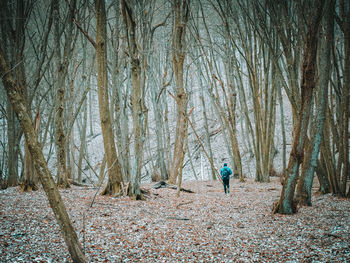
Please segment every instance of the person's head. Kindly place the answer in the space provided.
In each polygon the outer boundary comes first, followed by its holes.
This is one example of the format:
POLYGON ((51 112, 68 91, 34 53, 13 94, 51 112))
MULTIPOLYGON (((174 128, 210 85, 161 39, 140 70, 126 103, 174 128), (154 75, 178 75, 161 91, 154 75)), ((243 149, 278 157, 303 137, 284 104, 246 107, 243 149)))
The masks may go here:
POLYGON ((227 163, 224 163, 224 167, 227 167, 227 163))

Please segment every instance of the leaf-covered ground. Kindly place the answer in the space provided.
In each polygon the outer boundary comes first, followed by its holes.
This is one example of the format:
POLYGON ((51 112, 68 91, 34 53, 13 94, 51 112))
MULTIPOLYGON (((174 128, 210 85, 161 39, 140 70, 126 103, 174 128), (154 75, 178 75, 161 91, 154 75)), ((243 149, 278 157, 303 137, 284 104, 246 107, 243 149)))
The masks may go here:
MULTIPOLYGON (((76 187, 61 192, 69 214, 85 250, 89 262, 281 262, 350 262, 350 201, 329 195, 313 195, 313 207, 301 207, 296 215, 272 215, 271 210, 272 204, 278 200, 281 187, 277 180, 267 184, 256 183, 251 180, 241 184, 236 180, 231 180, 231 196, 225 196, 219 182, 185 182, 182 187, 195 191, 194 194, 181 192, 181 197, 177 199, 175 190, 165 188, 151 189, 152 184, 142 185, 151 191, 147 201, 133 201, 126 197, 117 198, 98 196, 92 208, 88 208, 97 189, 76 187)), ((71 262, 69 255, 43 190, 29 193, 21 193, 18 188, 11 188, 0 192, 0 262, 71 262)))

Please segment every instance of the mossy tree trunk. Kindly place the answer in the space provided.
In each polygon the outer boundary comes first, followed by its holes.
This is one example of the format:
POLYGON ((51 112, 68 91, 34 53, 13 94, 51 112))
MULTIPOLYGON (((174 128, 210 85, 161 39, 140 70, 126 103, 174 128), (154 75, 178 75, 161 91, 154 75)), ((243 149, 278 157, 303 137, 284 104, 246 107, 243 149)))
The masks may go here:
POLYGON ((305 139, 307 135, 307 129, 309 125, 309 119, 311 108, 311 102, 316 80, 315 78, 316 70, 316 60, 318 40, 318 29, 321 21, 323 5, 323 0, 316 9, 312 9, 316 13, 313 13, 308 23, 308 29, 305 40, 303 64, 302 65, 301 94, 301 107, 299 113, 299 119, 295 128, 294 133, 292 148, 290 155, 287 169, 280 199, 273 212, 285 214, 291 214, 296 212, 296 205, 294 201, 294 194, 299 174, 299 168, 304 158, 304 149, 305 139))
POLYGON ((327 11, 324 17, 321 35, 322 35, 319 56, 319 82, 317 98, 317 108, 315 118, 314 129, 313 127, 314 134, 310 136, 312 141, 308 145, 303 163, 301 174, 297 187, 297 194, 296 198, 298 203, 302 205, 307 205, 311 206, 311 193, 315 169, 317 165, 318 157, 323 135, 323 129, 325 121, 326 110, 326 106, 328 98, 328 88, 330 77, 330 64, 331 66, 330 52, 333 40, 333 32, 334 24, 333 20, 334 4, 334 0, 327 0, 325 7, 327 11))

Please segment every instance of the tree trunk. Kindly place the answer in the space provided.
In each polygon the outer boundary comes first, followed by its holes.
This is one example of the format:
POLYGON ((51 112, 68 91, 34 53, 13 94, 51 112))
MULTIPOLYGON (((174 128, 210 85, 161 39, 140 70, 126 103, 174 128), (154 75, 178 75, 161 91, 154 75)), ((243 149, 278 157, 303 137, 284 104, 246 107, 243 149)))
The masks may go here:
MULTIPOLYGON (((60 26, 59 1, 55 1, 51 3, 54 5, 54 9, 53 13, 54 17, 54 34, 55 46, 54 51, 55 55, 56 77, 55 85, 56 91, 56 99, 55 106, 56 110, 55 123, 56 154, 57 158, 57 184, 59 187, 66 188, 70 187, 68 180, 68 174, 66 164, 66 139, 64 131, 64 119, 65 97, 65 81, 66 77, 65 68, 69 65, 64 65, 61 58, 61 37, 60 26)), ((72 33, 69 31, 68 35, 72 33)))
POLYGON ((16 123, 17 121, 13 107, 10 101, 8 101, 7 106, 7 110, 8 120, 7 124, 8 128, 7 135, 8 133, 8 174, 7 183, 8 187, 15 186, 19 185, 18 184, 18 154, 17 137, 18 131, 16 123))
POLYGON ((344 70, 343 74, 344 78, 343 80, 342 97, 342 108, 343 112, 342 115, 343 129, 342 133, 343 149, 342 147, 343 155, 343 166, 341 187, 340 188, 342 196, 346 197, 346 187, 349 175, 350 175, 350 168, 349 164, 350 160, 349 153, 349 134, 350 100, 350 7, 349 3, 345 4, 344 2, 342 14, 343 12, 344 38, 344 70))
POLYGON ((10 74, 7 73, 11 71, 10 70, 6 62, 2 48, 0 48, 0 70, 3 82, 6 92, 20 123, 22 129, 30 152, 34 160, 34 165, 47 196, 51 207, 53 211, 73 261, 74 262, 87 262, 78 238, 67 213, 63 202, 49 170, 39 143, 29 115, 26 107, 26 103, 21 93, 16 90, 16 85, 10 74))
POLYGON ((304 144, 308 126, 312 96, 315 83, 316 61, 318 37, 318 30, 322 15, 323 1, 322 1, 308 25, 308 29, 304 51, 304 57, 302 69, 301 90, 301 106, 299 114, 299 119, 294 131, 293 144, 282 190, 280 199, 274 210, 276 213, 291 214, 296 212, 296 206, 294 200, 294 193, 296 184, 298 179, 299 167, 303 160, 304 156, 304 144))
MULTIPOLYGON (((0 15, 3 20, 0 25, 1 42, 5 52, 11 68, 11 74, 15 76, 16 82, 20 87, 21 92, 23 92, 23 86, 21 82, 20 76, 18 76, 19 68, 23 68, 23 57, 24 39, 23 32, 26 19, 23 15, 23 7, 21 2, 19 1, 11 3, 8 1, 0 1, 0 15), (16 19, 20 17, 23 19, 16 19)), ((10 187, 18 185, 19 181, 18 167, 19 161, 19 145, 20 133, 16 116, 10 101, 8 99, 6 104, 7 134, 7 151, 8 155, 7 159, 8 163, 7 180, 6 184, 10 187)))
MULTIPOLYGON (((16 13, 16 17, 21 17, 21 19, 17 19, 14 23, 15 25, 14 43, 15 65, 17 65, 14 69, 17 85, 21 91, 22 95, 26 100, 26 105, 29 110, 29 114, 31 117, 31 103, 28 92, 27 87, 25 67, 25 63, 21 62, 25 60, 24 51, 26 35, 25 34, 26 24, 28 20, 28 13, 25 9, 25 4, 23 0, 17 1, 16 13)), ((33 159, 29 152, 28 147, 25 142, 25 147, 23 165, 23 180, 21 183, 21 187, 23 191, 37 190, 37 185, 38 181, 35 174, 34 167, 33 159)), ((17 138, 20 142, 21 135, 17 138)))
MULTIPOLYGON (((319 192, 323 194, 326 194, 330 192, 330 184, 329 180, 327 176, 327 170, 326 168, 320 160, 319 159, 315 168, 315 171, 317 175, 320 186, 319 188, 319 192)), ((322 149, 322 144, 321 147, 322 149)))
POLYGON ((141 82, 141 70, 139 56, 136 41, 136 27, 131 6, 127 4, 125 0, 122 0, 121 5, 122 13, 125 25, 129 50, 131 74, 132 88, 131 100, 132 108, 133 124, 134 146, 134 155, 132 165, 132 169, 130 190, 129 194, 136 200, 141 199, 141 191, 140 187, 141 181, 141 172, 143 156, 143 149, 145 137, 145 133, 144 129, 145 123, 145 114, 146 110, 144 107, 144 88, 141 82))
POLYGON ((83 118, 82 122, 83 122, 82 126, 81 135, 80 146, 78 164, 78 173, 77 180, 80 184, 82 181, 82 166, 83 156, 85 155, 86 143, 87 124, 87 115, 88 109, 87 100, 84 101, 83 110, 83 118))
POLYGON ((156 129, 155 130, 156 134, 157 146, 157 168, 159 169, 162 181, 163 180, 167 180, 168 178, 168 174, 165 161, 165 151, 164 134, 163 130, 164 126, 162 119, 160 101, 156 99, 158 98, 157 94, 156 85, 154 82, 154 87, 151 88, 152 103, 154 112, 155 124, 156 129))
POLYGON ((168 177, 169 179, 170 173, 172 156, 171 151, 171 138, 169 126, 169 106, 166 98, 164 95, 163 100, 163 102, 165 107, 164 112, 164 136, 165 146, 166 164, 168 177))
POLYGON ((325 15, 322 36, 321 49, 319 53, 319 62, 320 66, 319 71, 319 89, 317 99, 317 105, 315 125, 314 129, 314 134, 309 137, 311 137, 311 141, 308 146, 304 160, 300 178, 298 182, 296 200, 299 204, 311 206, 311 193, 315 170, 317 162, 322 139, 326 110, 326 105, 328 98, 328 88, 330 77, 330 67, 331 63, 330 56, 330 51, 333 39, 333 31, 334 25, 333 20, 334 4, 334 0, 327 0, 325 7, 327 11, 325 15))
POLYGON ((282 87, 278 87, 278 95, 280 107, 281 123, 282 141, 282 156, 283 168, 282 172, 284 173, 286 170, 286 137, 285 126, 284 117, 283 102, 282 91, 282 87))
MULTIPOLYGON (((21 189, 26 192, 34 191, 38 190, 38 179, 37 174, 34 168, 34 161, 29 150, 29 148, 27 142, 25 142, 25 149, 24 176, 24 180, 21 185, 21 189)), ((39 125, 39 112, 37 112, 35 120, 35 132, 37 136, 39 125)))
POLYGON ((175 140, 174 151, 169 180, 169 183, 175 184, 178 176, 181 177, 185 148, 184 150, 185 142, 184 138, 186 138, 188 130, 188 126, 186 116, 188 98, 184 88, 183 77, 183 69, 186 52, 186 45, 185 41, 186 33, 186 25, 189 14, 189 0, 173 0, 174 18, 175 16, 172 44, 172 51, 173 67, 176 84, 176 98, 177 116, 175 140))
POLYGON ((98 79, 98 92, 99 110, 101 122, 102 135, 107 162, 108 172, 108 182, 106 188, 102 191, 102 195, 114 195, 120 193, 121 188, 121 184, 123 181, 120 164, 117 155, 116 151, 109 107, 108 85, 107 64, 107 44, 106 21, 105 0, 95 0, 95 7, 97 19, 97 32, 96 47, 97 57, 98 79))
MULTIPOLYGON (((119 36, 121 33, 121 26, 122 19, 118 18, 112 31, 112 45, 114 50, 121 50, 120 52, 116 51, 112 58, 113 71, 112 78, 113 91, 112 89, 114 117, 113 123, 116 123, 115 130, 117 153, 120 160, 123 177, 123 181, 130 181, 130 147, 129 149, 130 142, 128 113, 129 91, 129 83, 126 84, 127 88, 123 95, 123 83, 122 78, 124 78, 122 69, 127 67, 125 66, 126 56, 125 51, 120 49, 122 46, 128 44, 120 41, 119 36)), ((116 17, 120 17, 121 12, 119 3, 113 6, 116 17)), ((127 80, 129 82, 129 75, 127 80)))
POLYGON ((331 191, 334 195, 339 193, 339 184, 336 178, 336 169, 334 163, 335 163, 332 158, 332 154, 330 148, 330 134, 329 127, 330 125, 329 120, 331 117, 329 112, 326 112, 326 118, 324 126, 323 135, 323 139, 321 149, 321 159, 322 161, 325 165, 328 179, 330 184, 331 191))

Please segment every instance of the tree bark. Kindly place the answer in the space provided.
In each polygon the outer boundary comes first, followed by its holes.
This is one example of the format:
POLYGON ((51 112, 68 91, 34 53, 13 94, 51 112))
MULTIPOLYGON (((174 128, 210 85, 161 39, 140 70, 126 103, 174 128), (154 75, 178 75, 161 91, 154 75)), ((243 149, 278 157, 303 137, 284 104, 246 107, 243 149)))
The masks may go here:
POLYGON ((330 137, 331 137, 329 129, 330 124, 330 120, 331 116, 328 110, 326 113, 326 118, 324 126, 323 135, 323 139, 321 149, 321 159, 322 161, 325 165, 326 170, 328 179, 330 184, 331 191, 334 195, 339 193, 339 184, 336 178, 336 173, 335 162, 332 157, 333 157, 330 147, 331 143, 330 142, 330 137))
POLYGON ((123 181, 121 169, 118 157, 116 151, 109 107, 108 85, 107 64, 107 44, 106 21, 105 0, 95 0, 95 7, 97 19, 97 32, 96 47, 97 57, 98 79, 98 93, 99 111, 101 122, 102 135, 107 162, 108 172, 108 182, 106 188, 102 191, 102 195, 114 195, 120 193, 121 188, 121 184, 123 181))
MULTIPOLYGON (((24 176, 24 180, 21 185, 21 189, 26 192, 34 191, 38 190, 38 177, 36 172, 34 168, 34 161, 30 152, 29 149, 27 142, 25 142, 25 149, 24 176)), ((39 121, 40 119, 39 114, 39 110, 36 115, 35 122, 35 132, 37 136, 39 125, 39 121)))
POLYGON ((8 101, 7 106, 7 110, 8 120, 7 124, 8 128, 7 132, 8 134, 8 171, 7 186, 11 187, 12 186, 17 186, 18 184, 18 150, 17 141, 18 129, 16 124, 17 122, 16 116, 10 101, 8 101))
MULTIPOLYGON (((327 174, 327 170, 326 168, 321 161, 322 160, 318 160, 317 164, 315 168, 315 171, 317 175, 320 186, 319 188, 319 192, 323 194, 326 194, 330 192, 330 183, 327 174)), ((320 148, 321 149, 322 149, 322 144, 320 148)), ((319 151, 321 152, 321 150, 319 151)), ((321 154, 320 155, 321 157, 321 154)))

